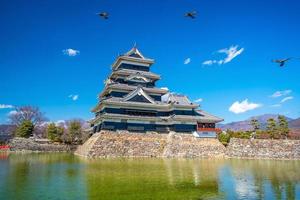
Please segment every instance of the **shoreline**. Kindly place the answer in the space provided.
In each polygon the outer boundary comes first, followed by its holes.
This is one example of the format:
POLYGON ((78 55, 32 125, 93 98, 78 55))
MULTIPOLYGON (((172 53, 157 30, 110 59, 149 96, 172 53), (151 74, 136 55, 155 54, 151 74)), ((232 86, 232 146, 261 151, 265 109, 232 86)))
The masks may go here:
POLYGON ((1 150, 0 152, 21 154, 32 153, 70 153, 80 157, 91 159, 102 158, 151 158, 182 159, 238 159, 271 160, 300 160, 300 140, 283 140, 261 139, 244 139, 232 138, 226 147, 220 143, 218 139, 202 139, 196 138, 189 134, 179 134, 173 133, 164 135, 152 134, 146 134, 142 135, 138 133, 118 133, 105 131, 97 133, 91 137, 82 145, 71 145, 52 143, 43 144, 35 142, 30 139, 22 138, 14 138, 10 143, 10 150, 1 150))
POLYGON ((111 156, 95 157, 88 157, 80 155, 77 154, 73 152, 53 151, 36 151, 24 150, 22 151, 0 151, 0 154, 51 154, 71 154, 81 159, 91 160, 110 159, 156 159, 177 160, 232 160, 245 160, 270 161, 300 161, 300 158, 265 158, 245 157, 231 157, 227 156, 221 157, 194 157, 190 158, 186 157, 144 157, 140 156, 128 157, 115 157, 111 156))

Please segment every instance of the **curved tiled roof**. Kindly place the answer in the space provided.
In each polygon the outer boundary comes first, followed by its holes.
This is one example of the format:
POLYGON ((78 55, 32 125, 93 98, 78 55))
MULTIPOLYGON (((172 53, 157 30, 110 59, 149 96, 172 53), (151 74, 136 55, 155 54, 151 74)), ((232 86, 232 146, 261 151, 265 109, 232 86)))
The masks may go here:
POLYGON ((209 114, 209 113, 202 110, 198 110, 196 111, 199 115, 200 120, 201 119, 206 120, 209 122, 213 122, 217 123, 223 121, 223 119, 215 116, 211 114, 209 114))
POLYGON ((173 93, 168 93, 163 96, 163 101, 167 103, 172 103, 180 105, 198 105, 193 103, 188 99, 188 97, 187 96, 173 93))
POLYGON ((122 119, 127 118, 125 119, 143 120, 147 120, 164 122, 169 123, 175 123, 179 121, 184 122, 194 123, 196 124, 197 122, 208 123, 217 123, 223 120, 214 116, 212 117, 207 115, 205 116, 199 116, 179 115, 173 115, 164 117, 148 116, 136 116, 125 114, 105 113, 103 113, 100 118, 112 117, 118 119, 122 119))
POLYGON ((141 71, 126 69, 118 69, 120 70, 113 71, 111 75, 111 77, 115 76, 116 75, 123 75, 127 76, 137 74, 139 74, 148 78, 149 78, 153 79, 158 80, 160 79, 160 75, 150 72, 145 71, 141 71))
MULTIPOLYGON (((106 87, 100 95, 101 98, 107 91, 107 90, 112 89, 116 89, 128 91, 132 91, 136 89, 138 86, 131 85, 118 83, 113 83, 106 86, 106 87)), ((149 88, 143 87, 143 90, 150 93, 165 94, 168 92, 167 90, 158 88, 149 88)))
POLYGON ((123 55, 119 56, 112 65, 113 70, 114 69, 118 68, 119 65, 121 61, 126 61, 140 63, 144 63, 148 65, 149 66, 153 64, 155 60, 147 58, 143 56, 139 50, 135 47, 132 48, 132 49, 123 55))

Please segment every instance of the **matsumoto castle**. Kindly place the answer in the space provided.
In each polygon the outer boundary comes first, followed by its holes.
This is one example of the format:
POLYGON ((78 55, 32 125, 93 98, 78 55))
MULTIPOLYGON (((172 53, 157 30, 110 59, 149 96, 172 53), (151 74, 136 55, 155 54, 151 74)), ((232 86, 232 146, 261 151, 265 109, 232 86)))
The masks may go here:
POLYGON ((188 132, 192 133, 197 137, 215 137, 219 129, 215 128, 215 124, 224 120, 199 109, 199 105, 190 101, 187 96, 171 93, 166 89, 156 87, 156 82, 160 79, 160 75, 151 72, 150 69, 155 60, 144 57, 140 51, 134 46, 129 52, 116 58, 115 62, 112 65, 112 72, 105 82, 105 86, 103 90, 99 95, 99 102, 96 107, 92 110, 95 114, 95 118, 90 121, 93 128, 94 133, 103 130, 124 130, 140 132, 152 131, 162 133, 173 131, 176 132, 188 132))

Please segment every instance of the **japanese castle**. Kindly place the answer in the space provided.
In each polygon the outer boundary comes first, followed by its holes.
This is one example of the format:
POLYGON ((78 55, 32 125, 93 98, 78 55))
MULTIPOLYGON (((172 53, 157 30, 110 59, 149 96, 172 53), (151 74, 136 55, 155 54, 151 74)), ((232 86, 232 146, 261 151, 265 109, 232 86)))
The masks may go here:
POLYGON ((95 113, 95 118, 90 121, 93 128, 94 133, 103 130, 123 130, 141 132, 153 131, 155 132, 164 133, 172 131, 177 132, 188 132, 192 133, 197 137, 215 137, 219 129, 215 128, 215 124, 224 120, 199 109, 199 105, 190 101, 187 96, 175 94, 170 92, 166 89, 156 87, 156 82, 160 79, 160 75, 151 72, 150 69, 155 60, 144 57, 140 51, 134 46, 132 49, 123 55, 117 57, 115 61, 112 65, 112 72, 106 80, 104 89, 99 95, 99 101, 96 107, 91 111, 95 113))

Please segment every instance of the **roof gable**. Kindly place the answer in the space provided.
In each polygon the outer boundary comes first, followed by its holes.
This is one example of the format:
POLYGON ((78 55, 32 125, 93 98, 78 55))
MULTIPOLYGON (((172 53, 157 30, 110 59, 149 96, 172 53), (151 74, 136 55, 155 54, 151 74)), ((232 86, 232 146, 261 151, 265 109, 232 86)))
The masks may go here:
POLYGON ((127 77, 126 80, 138 82, 146 83, 150 82, 150 80, 144 76, 142 75, 138 72, 135 74, 133 74, 127 77))
POLYGON ((140 87, 137 88, 137 89, 133 91, 123 98, 123 101, 133 101, 137 102, 150 103, 154 104, 156 103, 155 100, 154 100, 140 87))
POLYGON ((138 58, 145 59, 145 58, 138 49, 134 46, 132 49, 125 54, 126 56, 138 58))
POLYGON ((183 95, 181 95, 173 93, 167 93, 164 97, 164 101, 168 103, 172 103, 180 105, 197 105, 195 104, 194 104, 189 100, 187 96, 183 95))

